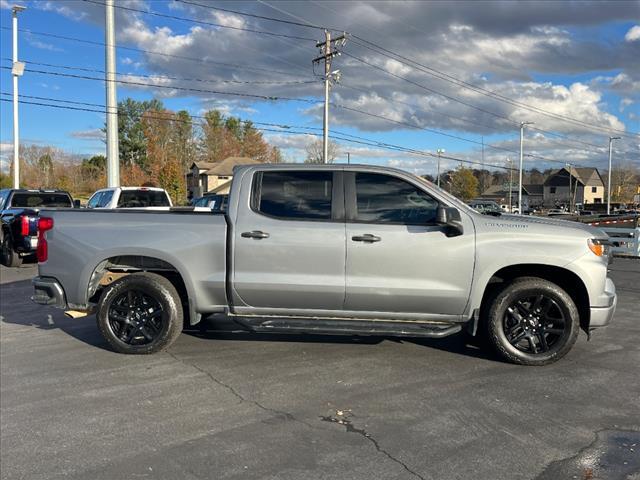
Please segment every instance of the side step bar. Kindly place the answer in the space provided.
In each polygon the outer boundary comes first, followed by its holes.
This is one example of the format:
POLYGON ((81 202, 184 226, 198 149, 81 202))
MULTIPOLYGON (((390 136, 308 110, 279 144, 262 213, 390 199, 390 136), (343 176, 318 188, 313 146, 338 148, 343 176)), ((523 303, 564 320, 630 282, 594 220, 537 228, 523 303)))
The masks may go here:
POLYGON ((311 318, 307 319, 293 318, 276 318, 233 316, 233 320, 245 329, 255 332, 290 333, 299 333, 337 335, 397 336, 438 338, 445 337, 460 332, 463 324, 439 323, 421 323, 401 321, 382 321, 339 319, 327 319, 311 318))

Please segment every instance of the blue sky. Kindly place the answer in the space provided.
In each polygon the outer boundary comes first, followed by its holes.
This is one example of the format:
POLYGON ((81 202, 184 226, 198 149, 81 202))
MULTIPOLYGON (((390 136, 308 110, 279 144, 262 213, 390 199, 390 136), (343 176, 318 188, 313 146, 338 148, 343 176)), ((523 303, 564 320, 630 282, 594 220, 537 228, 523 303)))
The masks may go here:
MULTIPOLYGON (((640 137, 631 133, 640 131, 640 23, 638 2, 583 3, 580 7, 560 2, 495 3, 469 2, 430 3, 424 2, 233 2, 207 2, 212 6, 343 29, 358 36, 343 47, 344 55, 335 59, 334 66, 342 71, 342 83, 333 87, 332 101, 370 115, 332 107, 330 129, 430 153, 441 147, 450 155, 476 161, 483 159, 477 142, 485 141, 485 163, 504 166, 506 157, 517 158, 518 121, 533 121, 541 131, 528 131, 529 162, 542 169, 566 162, 603 167, 608 135, 624 136, 617 146, 619 161, 640 164, 640 137), (371 40, 414 61, 536 109, 544 109, 548 115, 473 92, 362 46, 358 38, 371 40), (386 73, 361 63, 347 53, 386 69, 386 73), (431 129, 469 141, 436 134, 431 129)), ((118 45, 176 56, 172 57, 118 49, 118 73, 157 76, 152 82, 168 86, 303 98, 314 102, 259 101, 235 96, 118 84, 118 98, 161 99, 169 110, 184 109, 197 116, 210 107, 254 121, 320 128, 322 84, 312 73, 311 59, 319 54, 312 41, 295 40, 150 15, 148 11, 244 29, 256 29, 321 40, 322 31, 238 15, 172 1, 118 1, 118 5, 140 11, 118 9, 116 15, 118 45), (237 69, 209 62, 238 63, 237 69), (287 83, 306 79, 315 83, 296 85, 287 83), (269 83, 228 84, 228 80, 269 83), (199 63, 178 57, 205 59, 199 63), (241 66, 279 71, 250 70, 241 66), (165 76, 200 80, 174 80, 165 76)), ((27 70, 20 80, 20 95, 103 105, 105 100, 104 82, 37 73, 33 70, 94 77, 103 77, 104 55, 103 46, 20 32, 20 59, 27 62, 27 70), (68 67, 39 66, 31 62, 68 67)), ((73 154, 87 156, 105 151, 99 130, 104 122, 104 114, 23 104, 20 108, 21 142, 52 145, 73 154)), ((21 29, 101 43, 104 39, 104 7, 88 1, 21 1, 29 8, 19 16, 21 29)), ((0 0, 1 99, 0 108, 3 168, 7 168, 12 133, 11 90, 11 3, 0 0)), ((340 141, 340 158, 351 152, 352 160, 398 166, 421 173, 434 173, 434 159, 340 141)), ((288 160, 302 161, 308 137, 265 132, 268 139, 282 148, 288 160)), ((96 107, 23 97, 25 101, 100 109, 96 107)), ((149 78, 121 77, 148 84, 149 78)))

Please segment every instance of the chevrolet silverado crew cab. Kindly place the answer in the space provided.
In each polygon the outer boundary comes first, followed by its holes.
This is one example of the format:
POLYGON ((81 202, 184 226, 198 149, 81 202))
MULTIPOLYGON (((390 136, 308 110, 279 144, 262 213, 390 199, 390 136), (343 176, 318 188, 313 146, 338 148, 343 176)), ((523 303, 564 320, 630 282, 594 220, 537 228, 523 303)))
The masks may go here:
POLYGON ((484 216, 428 181, 398 170, 369 165, 247 165, 235 169, 226 212, 106 210, 55 211, 42 213, 38 246, 39 276, 34 279, 34 302, 64 308, 73 317, 95 312, 99 329, 114 351, 133 354, 152 353, 169 347, 180 333, 185 322, 194 326, 205 316, 225 315, 250 331, 425 337, 442 337, 463 331, 483 336, 501 357, 515 363, 533 365, 549 364, 565 355, 574 346, 580 327, 587 332, 610 323, 616 306, 615 286, 607 276, 609 249, 606 235, 598 229, 561 220, 507 215, 484 216))

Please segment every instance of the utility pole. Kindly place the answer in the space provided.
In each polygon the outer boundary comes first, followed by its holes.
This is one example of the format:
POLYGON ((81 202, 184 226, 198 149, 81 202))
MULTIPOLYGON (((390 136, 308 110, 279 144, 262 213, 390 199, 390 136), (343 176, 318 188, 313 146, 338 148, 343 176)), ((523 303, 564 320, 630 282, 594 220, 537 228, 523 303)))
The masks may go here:
POLYGON ((523 160, 524 128, 527 125, 533 124, 533 122, 520 122, 520 153, 519 176, 519 180, 518 203, 518 210, 521 215, 523 210, 522 207, 522 194, 523 172, 523 160))
POLYGON ((114 14, 114 0, 105 0, 105 28, 106 62, 106 105, 107 109, 106 113, 107 121, 107 179, 108 187, 117 187, 120 185, 119 162, 118 135, 118 120, 117 105, 116 82, 116 64, 114 14))
POLYGON ((325 71, 324 74, 324 93, 325 97, 324 102, 323 131, 323 163, 328 163, 329 122, 329 93, 332 80, 339 81, 340 75, 339 70, 331 72, 331 61, 334 56, 341 55, 337 49, 332 49, 332 45, 336 45, 340 42, 340 46, 344 46, 346 39, 346 33, 334 39, 331 39, 331 32, 325 29, 325 42, 317 42, 316 47, 321 49, 321 55, 313 60, 314 64, 324 60, 325 71))
POLYGON ((480 184, 481 194, 484 193, 485 187, 485 183, 484 168, 485 170, 484 163, 484 138, 485 137, 481 136, 482 148, 481 165, 480 184))
POLYGON ((569 162, 568 166, 569 178, 569 193, 568 208, 569 213, 573 212, 572 211, 571 205, 572 201, 572 166, 569 162))
POLYGON ((621 137, 609 137, 609 147, 608 170, 608 175, 607 198, 607 215, 610 215, 611 191, 611 187, 612 165, 612 146, 613 140, 621 139, 621 137))
POLYGON ((18 78, 23 75, 24 69, 24 63, 18 61, 18 14, 27 8, 19 5, 12 6, 12 30, 13 52, 12 60, 13 62, 12 68, 13 84, 13 146, 14 150, 13 161, 13 188, 18 190, 20 182, 19 140, 19 125, 18 102, 18 78))
POLYGON ((349 165, 350 163, 350 152, 347 152, 347 159, 349 165))
POLYGON ((437 149, 437 154, 438 158, 437 165, 437 186, 440 187, 440 166, 441 154, 445 153, 445 150, 443 149, 437 149))
POLYGON ((512 196, 513 176, 513 167, 511 159, 507 156, 507 161, 509 165, 510 180, 509 181, 509 213, 512 213, 512 196))

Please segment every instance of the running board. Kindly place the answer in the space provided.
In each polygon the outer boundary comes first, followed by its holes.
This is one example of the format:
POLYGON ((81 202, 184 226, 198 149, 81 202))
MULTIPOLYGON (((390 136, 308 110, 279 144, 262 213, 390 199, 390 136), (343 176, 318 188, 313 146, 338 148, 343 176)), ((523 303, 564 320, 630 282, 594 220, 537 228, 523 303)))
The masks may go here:
POLYGON ((233 316, 233 320, 245 329, 255 332, 296 333, 339 335, 395 336, 441 338, 460 332, 462 328, 462 324, 440 323, 422 323, 402 321, 387 321, 353 320, 347 319, 343 320, 312 318, 307 319, 293 318, 276 318, 233 316))

